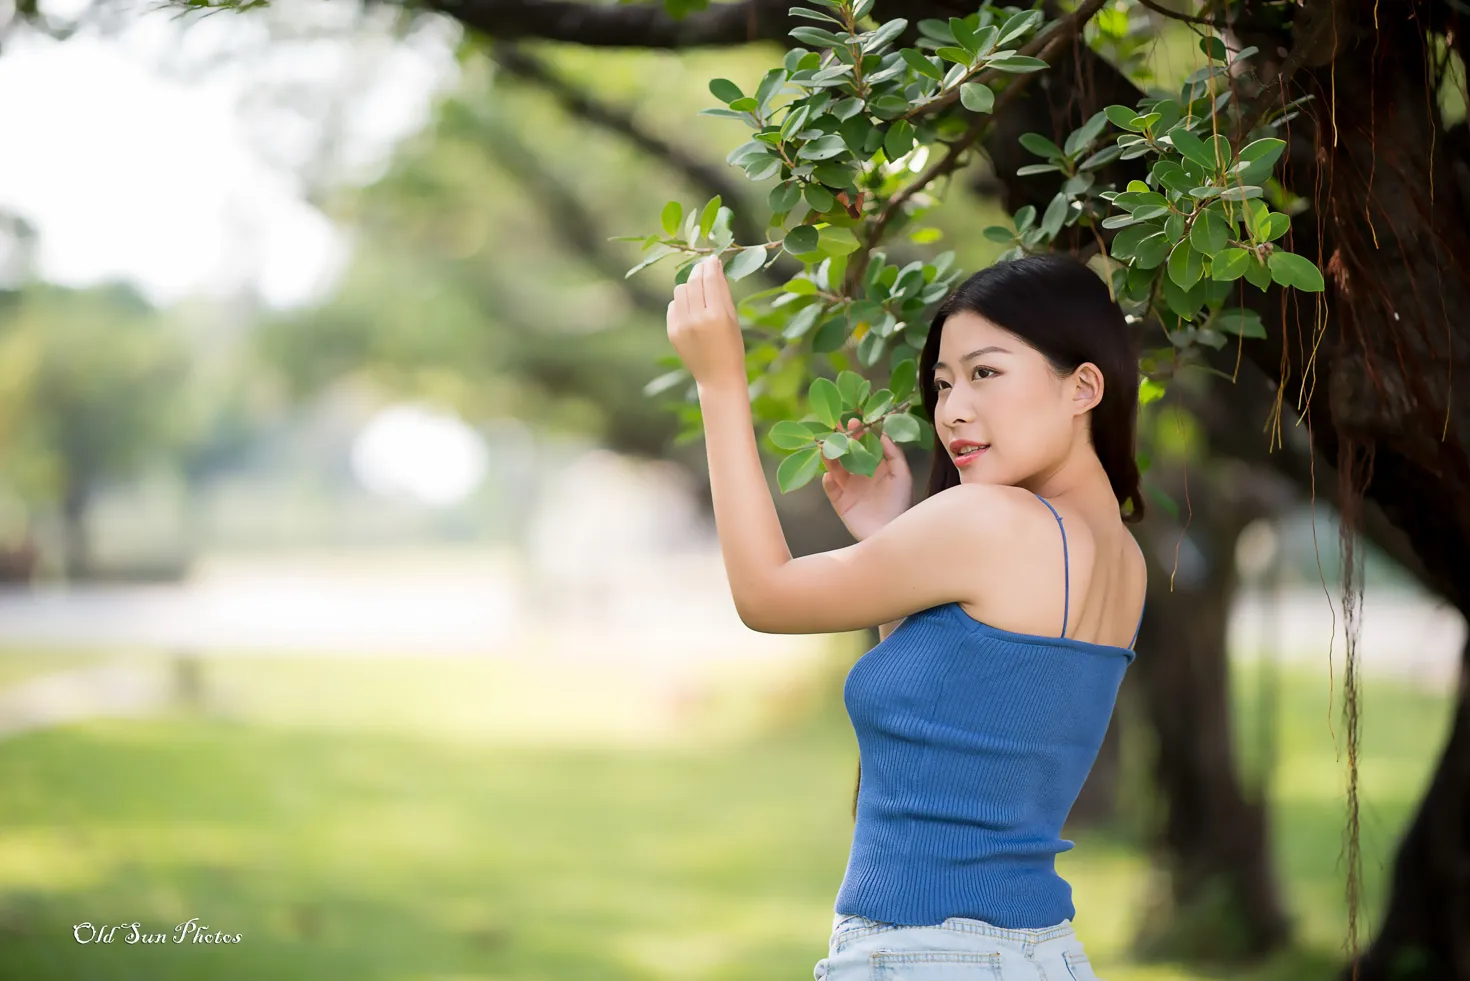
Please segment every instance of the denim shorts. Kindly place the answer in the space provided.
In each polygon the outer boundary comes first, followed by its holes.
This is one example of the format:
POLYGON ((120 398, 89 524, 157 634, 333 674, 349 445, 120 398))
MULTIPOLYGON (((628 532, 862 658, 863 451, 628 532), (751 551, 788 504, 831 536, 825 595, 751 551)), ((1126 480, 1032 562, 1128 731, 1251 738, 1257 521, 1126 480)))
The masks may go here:
POLYGON ((835 914, 828 955, 815 964, 814 981, 1099 981, 1069 919, 1046 928, 1012 929, 997 927, 976 918, 951 917, 938 924, 922 926, 896 925, 851 914, 835 914))

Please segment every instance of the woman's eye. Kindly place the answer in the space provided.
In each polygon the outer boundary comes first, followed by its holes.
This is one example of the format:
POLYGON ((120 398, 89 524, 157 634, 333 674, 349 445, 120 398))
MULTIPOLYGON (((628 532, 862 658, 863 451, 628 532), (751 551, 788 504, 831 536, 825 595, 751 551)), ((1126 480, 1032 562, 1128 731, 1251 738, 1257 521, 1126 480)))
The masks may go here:
POLYGON ((981 372, 981 371, 989 373, 984 377, 992 377, 996 372, 992 369, 977 366, 975 369, 976 372, 981 372))

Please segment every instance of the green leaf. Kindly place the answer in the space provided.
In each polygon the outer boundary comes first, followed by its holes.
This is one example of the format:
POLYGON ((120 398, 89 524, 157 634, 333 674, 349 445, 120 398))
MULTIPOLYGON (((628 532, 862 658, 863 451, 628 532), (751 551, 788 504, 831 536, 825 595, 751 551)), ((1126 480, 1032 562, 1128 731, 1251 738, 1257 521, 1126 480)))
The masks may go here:
POLYGON ((746 113, 740 112, 725 108, 707 108, 698 111, 697 115, 744 120, 750 119, 746 113))
POLYGON ((1219 165, 1210 149, 1199 139, 1181 125, 1170 132, 1167 138, 1185 157, 1206 169, 1208 173, 1217 173, 1219 165))
POLYGON ((895 442, 917 442, 921 434, 921 428, 918 420, 907 413, 893 413, 884 420, 884 433, 895 442))
POLYGON ((837 226, 828 226, 819 230, 817 248, 821 251, 830 255, 845 255, 855 251, 860 247, 860 243, 850 228, 837 226))
POLYGON ((913 393, 917 378, 917 363, 911 359, 906 359, 898 363, 891 372, 888 387, 894 394, 895 399, 900 401, 907 398, 913 393))
POLYGON ((946 44, 957 44, 958 42, 951 31, 947 22, 939 19, 923 19, 918 22, 917 26, 921 36, 946 44))
POLYGON ((805 125, 810 113, 810 103, 797 106, 794 102, 789 108, 780 128, 780 137, 783 141, 791 139, 795 133, 800 132, 805 125))
POLYGON ((1324 279, 1320 271, 1309 259, 1294 253, 1283 251, 1275 251, 1269 256, 1268 263, 1272 279, 1278 284, 1310 292, 1321 292, 1325 287, 1324 279))
POLYGON ((709 83, 709 90, 714 97, 727 105, 743 97, 743 92, 737 85, 728 79, 720 78, 714 78, 709 83))
POLYGON ((855 410, 861 403, 863 394, 872 384, 861 375, 852 371, 841 371, 838 376, 836 383, 840 394, 844 411, 855 410))
POLYGON ((871 423, 892 409, 895 401, 892 390, 884 388, 872 393, 863 406, 863 423, 871 423))
POLYGON ((1171 243, 1164 232, 1160 231, 1143 239, 1134 250, 1135 265, 1143 269, 1153 269, 1160 265, 1168 254, 1171 243))
POLYGON ((788 75, 784 68, 776 68, 767 72, 759 84, 756 95, 760 106, 764 109, 784 85, 788 75))
POLYGON ((886 340, 875 330, 869 330, 858 343, 857 352, 859 360, 865 367, 871 367, 880 359, 886 347, 886 340))
POLYGON ((1178 243, 1169 255, 1167 269, 1169 278, 1182 289, 1187 290, 1194 286, 1201 278, 1203 265, 1201 256, 1194 250, 1187 239, 1178 243))
POLYGON ((1245 271, 1245 279, 1254 286, 1264 291, 1271 285, 1271 272, 1268 266, 1264 263, 1252 258, 1245 271))
POLYGON ((781 450, 787 451, 803 449, 811 446, 813 442, 813 436, 809 429, 800 423, 789 420, 783 420, 775 423, 769 433, 769 439, 772 445, 781 450))
POLYGON ((709 232, 710 240, 717 250, 722 251, 730 245, 733 239, 732 223, 733 219, 733 211, 727 207, 720 207, 718 210, 709 232))
POLYGON ((990 241, 1006 244, 1011 243, 1015 238, 1015 233, 1010 229, 1000 226, 987 226, 982 232, 983 236, 990 241))
POLYGON ((1016 176, 1026 176, 1043 173, 1054 172, 1058 172, 1062 169, 1059 165, 1051 163, 1045 163, 1041 164, 1031 164, 1025 165, 1017 169, 1016 176))
POLYGON ((677 234, 683 218, 683 205, 678 201, 668 201, 662 210, 661 217, 661 225, 666 234, 673 236, 677 234))
POLYGON ((1005 21, 1000 28, 996 44, 1004 45, 1020 37, 1041 23, 1045 16, 1042 10, 1034 9, 1015 14, 1005 21))
POLYGON ((821 468, 821 450, 814 446, 808 449, 801 450, 788 457, 778 466, 777 473, 778 485, 783 493, 789 493, 805 485, 815 477, 821 468))
POLYGON ((768 199, 768 203, 773 213, 784 214, 794 208, 801 198, 802 189, 800 184, 792 179, 780 183, 771 189, 768 199))
POLYGON ((1018 142, 1031 153, 1050 159, 1056 159, 1064 156, 1062 149, 1049 139, 1039 133, 1029 132, 1018 137, 1018 142))
POLYGON ((942 58, 954 63, 956 67, 951 71, 959 71, 962 75, 974 60, 974 56, 964 48, 952 46, 943 46, 936 49, 936 54, 942 58))
POLYGON ((1288 215, 1278 212, 1274 212, 1269 215, 1269 228, 1265 236, 1266 241, 1273 241, 1284 235, 1290 228, 1290 219, 1288 215))
POLYGON ((1043 70, 1049 67, 1048 63, 1038 58, 1019 55, 1013 55, 1006 58, 993 60, 989 63, 990 67, 1003 72, 1012 73, 1023 73, 1043 70))
POLYGON ((1255 311, 1238 308, 1231 308, 1221 311, 1214 321, 1214 326, 1222 331, 1250 338, 1265 338, 1267 334, 1259 316, 1255 311))
POLYGON ((789 254, 798 255, 812 252, 817 249, 819 238, 818 230, 813 225, 798 225, 787 231, 784 240, 784 248, 789 254))
POLYGON ((1063 194, 1058 193, 1050 202, 1043 216, 1040 226, 1041 230, 1047 235, 1053 237, 1060 231, 1070 209, 1069 199, 1063 194))
POLYGON ((862 442, 854 441, 850 447, 848 458, 844 461, 844 465, 850 472, 865 476, 872 476, 881 462, 881 452, 875 453, 862 442))
POLYGON ((788 15, 823 23, 829 23, 840 27, 844 27, 843 23, 834 17, 801 7, 792 7, 788 9, 788 15))
POLYGON ((721 207, 721 197, 717 195, 707 202, 700 215, 698 228, 703 236, 708 237, 712 227, 721 207))
POLYGON ((1282 154, 1286 146, 1285 141, 1275 138, 1267 138, 1254 141, 1241 149, 1239 155, 1242 166, 1237 171, 1240 182, 1244 184, 1262 184, 1270 177, 1273 167, 1282 154))
POLYGON ((909 66, 921 74, 940 81, 943 79, 943 70, 930 61, 921 52, 911 48, 900 49, 900 55, 909 66))
POLYGON ((737 281, 761 268, 768 257, 768 252, 766 248, 757 246, 743 249, 732 259, 726 270, 726 277, 732 281, 737 281))
POLYGON ((782 337, 788 340, 796 340, 805 335, 817 321, 818 317, 823 313, 824 305, 820 303, 815 303, 804 307, 793 316, 782 331, 782 337))
POLYGON ((1204 255, 1212 257, 1227 246, 1229 239, 1229 230, 1223 218, 1214 211, 1205 210, 1196 217, 1190 232, 1190 241, 1194 250, 1204 255))
POLYGON ((1127 258, 1134 255, 1138 245, 1145 238, 1157 232, 1157 226, 1147 223, 1138 223, 1129 226, 1118 233, 1112 241, 1111 254, 1117 258, 1127 258))
POLYGON ((1263 193, 1262 188, 1258 186, 1232 186, 1220 191, 1219 198, 1223 201, 1239 201, 1260 198, 1263 193))
POLYGON ((629 278, 638 272, 654 264, 664 258, 679 251, 679 250, 666 246, 662 246, 646 256, 636 265, 625 273, 625 279, 629 278))
POLYGON ((820 28, 807 26, 800 26, 788 32, 790 36, 806 44, 821 47, 836 47, 845 43, 838 35, 820 28))
POLYGON ((1103 111, 1107 119, 1120 128, 1128 131, 1137 132, 1143 128, 1138 124, 1139 116, 1133 109, 1120 105, 1106 106, 1103 111))
POLYGON ((960 100, 964 108, 972 112, 983 113, 988 113, 992 111, 995 97, 993 91, 985 84, 978 82, 969 82, 962 85, 960 89, 960 100))
POLYGON ((823 439, 821 449, 823 456, 828 459, 837 459, 847 452, 853 441, 843 432, 834 432, 823 439))
POLYGON ((836 134, 827 134, 803 145, 797 154, 798 158, 812 160, 826 160, 837 156, 847 151, 847 145, 841 136, 836 134))
POLYGON ((645 385, 642 393, 649 398, 658 395, 691 378, 687 369, 680 367, 657 377, 645 385))
POLYGON ((950 33, 958 44, 968 51, 972 56, 980 51, 980 40, 964 18, 951 17, 948 22, 950 33))
MULTIPOLYGON (((1203 301, 1202 288, 1186 290, 1178 285, 1173 279, 1166 276, 1162 281, 1162 292, 1167 308, 1183 320, 1191 320, 1196 316, 1203 301)), ((1182 335, 1174 338, 1176 342, 1182 339, 1182 335)))
POLYGON ((1207 57, 1217 61, 1224 62, 1228 60, 1228 54, 1224 44, 1218 37, 1201 37, 1199 44, 1200 49, 1207 57))
POLYGON ((899 159, 911 151, 914 145, 915 133, 913 125, 905 120, 900 120, 893 123, 889 129, 884 140, 884 152, 890 161, 899 159))
POLYGON ((847 325, 845 317, 835 316, 824 321, 813 335, 811 342, 811 346, 814 353, 826 353, 838 350, 843 346, 847 338, 847 325))
POLYGON ((819 377, 812 382, 809 391, 809 400, 812 411, 823 423, 834 429, 841 425, 842 401, 840 392, 836 384, 830 379, 819 377))
POLYGON ((1211 278, 1218 281, 1229 281, 1237 279, 1244 275, 1252 259, 1252 255, 1246 248, 1232 247, 1223 250, 1214 255, 1212 261, 1211 278))
POLYGON ((829 210, 835 205, 835 197, 828 189, 819 184, 808 184, 805 188, 803 193, 806 201, 815 212, 821 213, 829 210))

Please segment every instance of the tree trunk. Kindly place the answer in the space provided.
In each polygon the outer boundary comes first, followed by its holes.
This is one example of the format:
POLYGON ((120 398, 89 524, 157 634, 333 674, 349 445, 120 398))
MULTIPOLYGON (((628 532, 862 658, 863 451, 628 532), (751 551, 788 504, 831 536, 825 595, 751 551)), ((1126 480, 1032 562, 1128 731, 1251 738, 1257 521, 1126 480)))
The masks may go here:
MULTIPOLYGON (((1373 944, 1360 959, 1357 981, 1446 981, 1470 978, 1470 867, 1470 813, 1465 802, 1470 801, 1470 690, 1466 673, 1462 672, 1452 730, 1432 783, 1408 832, 1401 840, 1395 857, 1388 908, 1373 944)), ((1470 659, 1470 642, 1461 657, 1470 659)), ((1351 978, 1351 970, 1343 972, 1344 979, 1351 978)))
POLYGON ((63 556, 63 573, 68 582, 80 581, 90 574, 90 551, 86 521, 91 495, 90 486, 84 480, 73 480, 68 483, 62 504, 63 556))
POLYGON ((1148 609, 1142 625, 1134 665, 1146 710, 1157 738, 1154 775, 1167 804, 1157 836, 1160 863, 1170 870, 1170 897, 1143 921, 1150 925, 1135 944, 1140 956, 1235 961, 1260 956, 1286 941, 1290 930, 1272 870, 1265 805, 1244 795, 1236 766, 1230 714, 1227 641, 1228 614, 1238 585, 1233 550, 1241 532, 1254 519, 1274 513, 1284 504, 1281 483, 1253 479, 1244 463, 1212 460, 1189 466, 1187 512, 1183 480, 1157 463, 1148 476, 1181 503, 1180 521, 1188 521, 1188 541, 1180 542, 1185 529, 1160 507, 1150 511, 1137 533, 1149 564, 1148 609))

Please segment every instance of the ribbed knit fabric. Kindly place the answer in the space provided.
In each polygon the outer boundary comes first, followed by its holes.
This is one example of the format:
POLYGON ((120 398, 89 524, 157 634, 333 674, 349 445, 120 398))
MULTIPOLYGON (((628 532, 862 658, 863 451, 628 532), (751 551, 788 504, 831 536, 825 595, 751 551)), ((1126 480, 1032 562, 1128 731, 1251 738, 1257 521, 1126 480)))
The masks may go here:
POLYGON ((1055 855, 1074 846, 1059 834, 1101 746, 1132 650, 1059 636, 1051 637, 1003 630, 973 619, 955 602, 912 613, 885 640, 859 658, 847 675, 842 695, 859 743, 861 772, 852 850, 833 911, 903 925, 934 925, 952 916, 975 918, 1003 928, 1045 928, 1075 917, 1071 886, 1055 872, 1055 855))

